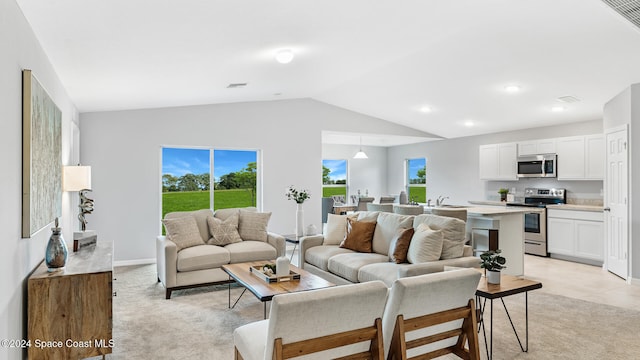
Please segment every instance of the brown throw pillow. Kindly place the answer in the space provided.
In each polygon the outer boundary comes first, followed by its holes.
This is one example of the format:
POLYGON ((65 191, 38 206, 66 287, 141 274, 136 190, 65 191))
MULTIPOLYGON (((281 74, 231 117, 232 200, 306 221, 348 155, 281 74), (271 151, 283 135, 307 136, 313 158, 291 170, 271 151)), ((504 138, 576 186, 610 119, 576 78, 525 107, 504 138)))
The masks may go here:
POLYGON ((364 252, 368 253, 372 252, 372 243, 374 232, 375 232, 376 222, 371 222, 357 221, 352 219, 348 219, 347 229, 347 233, 345 238, 340 245, 341 248, 345 248, 360 252, 364 252))
POLYGON ((394 262, 398 264, 404 263, 408 262, 407 258, 407 254, 410 244, 412 238, 414 234, 414 228, 408 228, 406 229, 399 229, 394 237, 390 243, 389 253, 390 261, 394 262))

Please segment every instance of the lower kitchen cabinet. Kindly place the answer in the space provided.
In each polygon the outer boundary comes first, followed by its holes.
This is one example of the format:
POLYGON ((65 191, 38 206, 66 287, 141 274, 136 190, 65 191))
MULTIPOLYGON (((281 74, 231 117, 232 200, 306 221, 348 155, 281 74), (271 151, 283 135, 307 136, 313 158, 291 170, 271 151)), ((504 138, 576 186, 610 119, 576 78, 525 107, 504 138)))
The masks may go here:
POLYGON ((604 236, 603 213, 598 212, 548 209, 547 217, 548 251, 552 257, 560 257, 596 265, 601 265, 604 259, 604 236))

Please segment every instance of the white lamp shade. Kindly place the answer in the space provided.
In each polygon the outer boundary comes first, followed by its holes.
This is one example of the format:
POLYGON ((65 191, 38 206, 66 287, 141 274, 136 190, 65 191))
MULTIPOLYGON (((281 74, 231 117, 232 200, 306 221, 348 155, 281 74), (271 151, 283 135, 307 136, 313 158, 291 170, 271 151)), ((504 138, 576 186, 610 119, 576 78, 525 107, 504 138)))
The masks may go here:
POLYGON ((91 189, 91 166, 63 166, 63 191, 80 191, 86 189, 91 189))
POLYGON ((368 156, 361 150, 355 154, 353 158, 356 159, 368 159, 368 156))

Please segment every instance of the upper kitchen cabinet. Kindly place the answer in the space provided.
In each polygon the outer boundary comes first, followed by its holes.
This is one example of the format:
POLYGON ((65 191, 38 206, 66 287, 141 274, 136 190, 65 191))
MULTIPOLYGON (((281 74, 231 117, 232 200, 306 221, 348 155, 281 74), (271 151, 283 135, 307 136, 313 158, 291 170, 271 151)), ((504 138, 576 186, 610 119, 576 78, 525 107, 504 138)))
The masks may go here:
POLYGON ((535 140, 520 142, 518 144, 518 156, 532 155, 543 154, 549 154, 556 153, 556 139, 545 139, 541 140, 535 140))
POLYGON ((517 180, 517 170, 516 166, 517 160, 517 143, 502 143, 500 144, 481 145, 479 148, 479 174, 481 180, 517 180))
POLYGON ((558 156, 558 180, 603 180, 604 176, 604 137, 600 134, 595 135, 579 136, 560 138, 556 139, 556 152, 558 156))

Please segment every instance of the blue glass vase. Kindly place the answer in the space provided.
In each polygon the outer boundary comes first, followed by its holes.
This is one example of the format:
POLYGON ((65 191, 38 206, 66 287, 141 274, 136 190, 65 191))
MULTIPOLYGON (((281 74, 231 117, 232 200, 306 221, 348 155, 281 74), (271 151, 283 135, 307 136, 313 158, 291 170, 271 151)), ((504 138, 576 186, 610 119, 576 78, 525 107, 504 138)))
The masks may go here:
POLYGON ((47 244, 45 256, 45 261, 49 272, 53 272, 63 270, 66 264, 68 256, 68 251, 66 243, 61 232, 62 229, 58 226, 58 217, 55 220, 55 227, 51 229, 53 231, 47 244))

